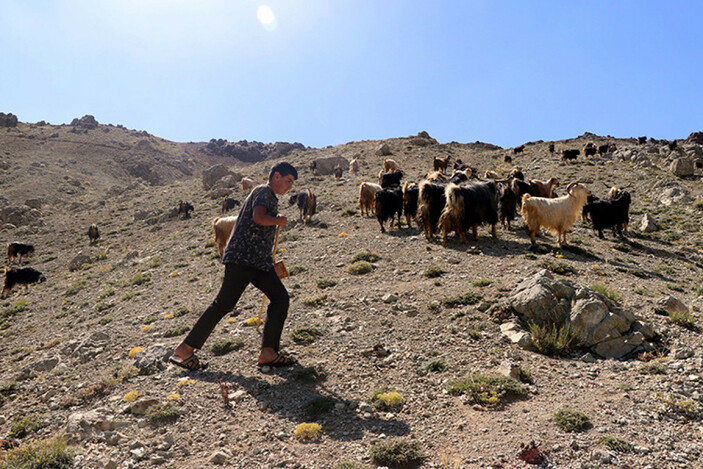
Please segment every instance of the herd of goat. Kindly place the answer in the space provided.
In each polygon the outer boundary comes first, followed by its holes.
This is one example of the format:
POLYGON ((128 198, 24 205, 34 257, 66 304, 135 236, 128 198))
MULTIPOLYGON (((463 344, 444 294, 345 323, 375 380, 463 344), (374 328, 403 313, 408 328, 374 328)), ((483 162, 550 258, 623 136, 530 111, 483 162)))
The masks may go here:
MULTIPOLYGON (((595 197, 583 184, 572 182, 567 186, 565 195, 558 197, 555 188, 561 185, 556 177, 548 180, 526 179, 520 168, 514 168, 504 177, 492 171, 486 171, 480 179, 474 170, 460 160, 454 162, 452 175, 447 175, 451 156, 433 159, 433 169, 417 182, 403 182, 403 172, 393 159, 384 159, 378 183, 361 182, 359 186, 358 205, 362 216, 376 215, 382 233, 386 232, 384 225, 401 227, 401 218, 404 213, 407 226, 411 228, 413 220, 430 242, 441 231, 442 244, 446 245, 449 234, 455 232, 462 242, 467 242, 466 233, 469 229, 476 240, 479 225, 489 225, 494 238, 498 221, 506 231, 519 212, 524 220, 524 225, 533 246, 537 235, 543 227, 556 234, 558 245, 566 244, 566 235, 578 218, 591 222, 594 231, 603 239, 603 229, 610 229, 621 238, 629 220, 630 193, 615 187, 611 188, 605 200, 595 197)), ((19 261, 20 268, 5 268, 5 279, 0 297, 5 297, 15 285, 26 285, 46 280, 44 275, 34 269, 21 266, 23 256, 31 254, 34 250, 33 245, 17 242, 7 244, 8 262, 19 261)), ((222 216, 214 219, 212 225, 215 243, 221 256, 236 221, 237 216, 223 216, 241 203, 232 197, 226 197, 222 203, 222 216)), ((301 221, 308 225, 316 210, 318 197, 307 187, 291 196, 288 204, 298 206, 301 221)), ((614 151, 615 144, 596 146, 590 143, 583 148, 586 155, 614 151)), ((190 203, 180 201, 174 210, 180 218, 188 218, 193 207, 190 203)), ((98 227, 94 224, 87 230, 91 245, 100 239, 98 227)), ((242 178, 242 191, 247 194, 254 186, 254 180, 242 178)), ((354 159, 349 165, 349 172, 356 176, 359 171, 359 163, 354 159)), ((580 150, 562 150, 562 158, 568 160, 573 152, 578 155, 580 150)), ((341 169, 338 165, 333 174, 338 180, 341 176, 341 169)), ((513 149, 514 153, 520 153, 525 146, 513 149)), ((510 155, 505 155, 505 162, 511 162, 510 155)), ((550 144, 550 153, 555 151, 550 144)))
POLYGON ((475 240, 479 225, 489 225, 494 238, 498 221, 508 231, 519 210, 524 220, 524 225, 533 245, 537 235, 543 227, 556 234, 558 245, 566 243, 566 234, 579 217, 591 221, 594 230, 602 238, 604 229, 611 228, 620 238, 629 220, 630 193, 616 188, 611 189, 606 199, 598 199, 582 184, 573 182, 567 186, 565 195, 559 197, 554 190, 560 183, 555 177, 545 181, 534 179, 526 180, 522 171, 516 167, 504 178, 492 171, 486 171, 483 178, 477 177, 472 169, 459 160, 454 163, 454 171, 450 177, 445 174, 449 158, 435 158, 433 168, 420 182, 402 182, 403 174, 395 162, 386 159, 379 177, 379 183, 362 182, 359 187, 358 205, 362 215, 375 214, 383 234, 386 230, 384 224, 401 226, 401 217, 404 212, 408 228, 414 221, 430 242, 437 233, 441 233, 443 246, 447 241, 448 235, 454 232, 463 242, 467 242, 465 234, 470 228, 475 240))

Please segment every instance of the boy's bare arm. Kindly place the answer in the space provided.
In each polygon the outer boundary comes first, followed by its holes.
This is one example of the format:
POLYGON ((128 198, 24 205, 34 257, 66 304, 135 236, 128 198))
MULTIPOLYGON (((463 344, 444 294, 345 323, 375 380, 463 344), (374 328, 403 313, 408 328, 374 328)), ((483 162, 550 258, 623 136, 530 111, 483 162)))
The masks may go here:
POLYGON ((264 226, 273 226, 271 225, 285 226, 287 222, 287 218, 281 215, 273 216, 269 215, 265 206, 255 206, 253 210, 253 221, 257 224, 264 226))

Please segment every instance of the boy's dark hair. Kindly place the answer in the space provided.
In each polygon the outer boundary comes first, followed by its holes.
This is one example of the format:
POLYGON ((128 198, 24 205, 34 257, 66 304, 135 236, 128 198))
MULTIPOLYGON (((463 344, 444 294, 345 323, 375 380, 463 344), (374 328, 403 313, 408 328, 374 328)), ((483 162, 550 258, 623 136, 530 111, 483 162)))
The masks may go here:
POLYGON ((268 181, 270 182, 273 178, 274 173, 277 172, 283 177, 291 175, 295 178, 293 179, 297 181, 298 175, 297 171, 294 166, 287 162, 279 162, 272 167, 269 174, 268 181))

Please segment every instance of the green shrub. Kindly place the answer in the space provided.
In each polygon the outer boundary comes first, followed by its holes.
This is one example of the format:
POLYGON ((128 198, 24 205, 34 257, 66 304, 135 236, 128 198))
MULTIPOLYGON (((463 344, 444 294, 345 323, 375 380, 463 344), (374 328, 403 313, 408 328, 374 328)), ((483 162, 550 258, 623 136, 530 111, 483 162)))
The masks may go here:
POLYGON ((632 451, 633 447, 631 444, 624 439, 616 436, 608 435, 603 435, 598 438, 598 443, 607 447, 612 450, 617 452, 626 453, 632 451))
POLYGON ((566 356, 572 351, 579 346, 580 342, 578 338, 572 331, 568 325, 557 325, 553 324, 541 326, 534 323, 530 325, 530 331, 533 343, 538 352, 550 356, 562 357, 566 356))
POLYGON ((366 250, 363 250, 356 253, 352 258, 350 262, 352 264, 359 261, 363 261, 371 263, 377 262, 381 258, 377 253, 366 250))
POLYGON ((381 411, 399 411, 404 405, 406 401, 404 397, 397 391, 393 388, 388 387, 376 388, 372 393, 370 401, 372 405, 381 411))
POLYGON ((126 281, 126 286, 133 286, 146 285, 151 282, 149 275, 141 272, 139 272, 126 281))
POLYGON ((290 276, 294 276, 300 273, 306 272, 307 268, 303 266, 295 265, 288 269, 288 272, 290 276))
POLYGON ((520 383, 510 378, 501 376, 489 376, 478 374, 471 374, 468 377, 451 381, 448 385, 448 390, 451 395, 467 395, 472 402, 488 407, 498 407, 510 398, 526 396, 528 391, 526 387, 520 383))
POLYGON ((9 450, 2 460, 0 467, 10 469, 61 469, 73 467, 73 454, 72 450, 68 449, 66 439, 55 438, 44 440, 36 440, 9 450))
POLYGON ((303 304, 307 306, 321 306, 327 300, 327 296, 328 295, 324 294, 323 295, 319 295, 311 297, 306 298, 302 300, 303 304))
POLYGON ((552 414, 552 419, 557 426, 564 431, 569 432, 580 432, 590 426, 590 421, 588 416, 583 412, 566 408, 562 408, 552 414))
POLYGON ((371 263, 363 260, 359 260, 354 262, 347 267, 347 272, 353 275, 362 275, 370 272, 374 270, 375 266, 371 263))
POLYGON ((182 326, 175 327, 164 332, 163 338, 164 337, 168 338, 171 337, 175 337, 184 334, 190 330, 190 326, 186 325, 182 325, 182 326))
POLYGON ((229 340, 217 342, 210 346, 210 350, 213 354, 217 356, 221 356, 240 349, 244 347, 244 343, 240 338, 235 340, 229 340))
POLYGON ((592 290, 602 294, 607 298, 614 302, 619 301, 620 295, 617 291, 599 283, 591 285, 592 290))
POLYGON ((4 382, 0 382, 0 396, 8 396, 16 392, 18 388, 18 384, 17 381, 2 381, 4 382))
POLYGON ((27 415, 29 416, 19 417, 14 420, 10 427, 9 436, 20 439, 46 426, 47 424, 39 419, 39 417, 35 415, 27 415))
POLYGON ((321 289, 323 289, 336 286, 337 282, 333 280, 329 279, 321 279, 317 281, 317 287, 321 289))
POLYGON ((149 407, 147 410, 145 415, 148 422, 153 425, 172 423, 176 421, 180 416, 179 410, 171 403, 159 403, 149 407))
POLYGON ((696 321, 692 314, 688 312, 678 311, 671 311, 668 315, 671 322, 690 330, 696 330, 696 321))
POLYGON ((679 292, 684 292, 684 287, 678 284, 668 283, 667 282, 666 286, 668 289, 679 292))
POLYGON ((114 288, 110 287, 107 287, 109 288, 105 288, 101 293, 100 292, 99 299, 104 299, 109 297, 115 295, 115 291, 114 288))
POLYGON ((329 412, 333 409, 335 404, 335 400, 329 397, 318 397, 310 400, 305 403, 302 408, 307 418, 314 419, 318 418, 320 416, 329 412))
POLYGON ((680 417, 686 420, 697 420, 701 418, 701 408, 690 398, 681 396, 674 394, 665 395, 660 393, 654 396, 659 403, 659 404, 656 410, 660 414, 672 417, 680 417))
POLYGON ((413 442, 402 439, 387 441, 382 441, 375 444, 370 448, 369 454, 373 462, 379 466, 400 467, 409 466, 413 464, 419 464, 425 457, 418 442, 413 442))
POLYGON ((448 365, 443 360, 439 360, 435 359, 437 360, 432 360, 425 363, 424 369, 429 372, 442 372, 448 370, 448 365))
POLYGON ((488 279, 481 279, 474 281, 471 285, 475 287, 484 287, 489 285, 492 284, 492 281, 488 279))
POLYGON ((576 273, 576 269, 571 265, 567 263, 560 261, 556 261, 545 259, 540 264, 541 267, 546 269, 554 273, 562 275, 567 275, 576 273))
POLYGON ((178 308, 177 308, 175 312, 171 314, 173 314, 173 318, 175 318, 183 316, 189 313, 190 313, 190 309, 188 307, 182 306, 178 308))
POLYGON ((316 338, 321 335, 318 329, 314 327, 301 327, 303 328, 298 328, 291 332, 291 337, 294 342, 301 344, 309 344, 314 342, 316 338))
POLYGON ((65 294, 67 296, 71 296, 76 294, 80 291, 82 290, 86 283, 86 281, 84 280, 77 280, 73 282, 72 283, 66 291, 65 294))
POLYGON ((477 304, 481 300, 482 296, 479 294, 471 292, 467 292, 467 293, 459 297, 451 297, 441 300, 441 304, 447 307, 455 307, 465 305, 470 305, 477 304))
POLYGON ((100 313, 101 313, 110 309, 115 306, 113 305, 115 304, 107 303, 100 303, 96 305, 96 311, 100 313))
POLYGON ((639 368, 639 373, 647 375, 667 375, 667 367, 663 363, 656 361, 651 361, 642 364, 639 368))
POLYGON ((347 208, 342 212, 341 216, 346 217, 355 216, 357 212, 356 209, 352 208, 347 208))
POLYGON ((444 270, 439 267, 434 266, 429 268, 423 273, 423 277, 430 278, 436 278, 442 276, 445 272, 444 270))

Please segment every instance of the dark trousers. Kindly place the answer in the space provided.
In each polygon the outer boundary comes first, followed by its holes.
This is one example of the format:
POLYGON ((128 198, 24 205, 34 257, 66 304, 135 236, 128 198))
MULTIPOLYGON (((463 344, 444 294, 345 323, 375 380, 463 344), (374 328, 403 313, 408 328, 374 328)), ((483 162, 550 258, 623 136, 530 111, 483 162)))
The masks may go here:
POLYGON ((233 310, 245 289, 250 283, 263 292, 270 301, 263 330, 262 347, 271 347, 278 352, 280 345, 280 340, 289 305, 289 294, 274 270, 264 271, 251 267, 234 264, 226 264, 224 279, 220 291, 212 303, 202 314, 184 341, 187 345, 200 350, 218 322, 227 314, 233 310))

